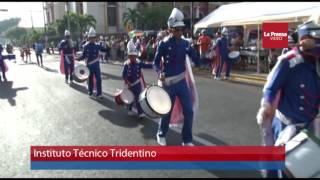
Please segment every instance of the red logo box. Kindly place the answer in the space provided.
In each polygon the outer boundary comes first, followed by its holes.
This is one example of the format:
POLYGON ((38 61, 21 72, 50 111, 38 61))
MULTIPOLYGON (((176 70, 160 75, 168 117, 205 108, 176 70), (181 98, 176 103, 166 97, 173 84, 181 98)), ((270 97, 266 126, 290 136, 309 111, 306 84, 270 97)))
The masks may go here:
POLYGON ((287 48, 288 46, 288 23, 282 23, 279 22, 275 23, 263 23, 262 45, 263 48, 287 48))

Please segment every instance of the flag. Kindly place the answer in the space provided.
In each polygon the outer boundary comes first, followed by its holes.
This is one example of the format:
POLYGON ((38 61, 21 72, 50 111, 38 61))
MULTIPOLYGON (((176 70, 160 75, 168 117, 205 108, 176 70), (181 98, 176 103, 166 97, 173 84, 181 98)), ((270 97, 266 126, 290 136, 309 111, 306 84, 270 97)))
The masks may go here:
MULTIPOLYGON (((198 102, 198 93, 196 88, 195 81, 192 70, 189 56, 186 56, 186 74, 185 76, 190 94, 191 95, 193 111, 193 118, 195 121, 198 110, 199 103, 198 102)), ((184 119, 182 107, 180 99, 177 97, 176 97, 171 114, 170 125, 173 126, 179 126, 183 124, 183 121, 184 119)))
POLYGON ((63 51, 59 51, 61 52, 60 55, 61 53, 60 64, 60 72, 63 74, 65 74, 64 60, 64 55, 63 51))

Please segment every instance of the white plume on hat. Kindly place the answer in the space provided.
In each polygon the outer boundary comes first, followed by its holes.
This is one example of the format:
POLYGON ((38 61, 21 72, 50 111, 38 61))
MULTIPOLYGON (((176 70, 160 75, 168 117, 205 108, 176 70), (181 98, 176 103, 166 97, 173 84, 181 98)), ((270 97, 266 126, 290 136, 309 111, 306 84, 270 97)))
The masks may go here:
POLYGON ((293 38, 291 38, 293 37, 289 35, 288 38, 288 43, 290 44, 294 44, 295 42, 293 38))
POLYGON ((183 14, 179 9, 175 8, 174 8, 171 13, 171 15, 170 15, 167 23, 169 28, 178 27, 184 27, 185 25, 183 21, 184 20, 184 16, 183 14))
POLYGON ((228 33, 228 29, 225 27, 223 27, 221 34, 223 35, 227 35, 228 33))
POLYGON ((64 36, 65 35, 66 36, 70 36, 70 31, 69 30, 65 30, 64 36))
POLYGON ((137 56, 138 54, 138 52, 136 46, 134 44, 130 44, 128 47, 127 54, 129 55, 133 55, 137 56))
POLYGON ((88 37, 96 37, 96 32, 93 27, 90 27, 88 34, 88 37))

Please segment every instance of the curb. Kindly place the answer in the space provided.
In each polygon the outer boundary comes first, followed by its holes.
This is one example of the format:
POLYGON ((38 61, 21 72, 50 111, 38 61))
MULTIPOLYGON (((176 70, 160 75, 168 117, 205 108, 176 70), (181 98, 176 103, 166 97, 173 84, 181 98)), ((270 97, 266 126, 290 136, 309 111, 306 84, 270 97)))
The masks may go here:
MULTIPOLYGON (((231 81, 244 84, 258 86, 263 86, 266 82, 266 77, 265 77, 262 75, 244 75, 236 73, 231 73, 231 81)), ((193 71, 195 75, 208 78, 213 79, 213 77, 210 71, 201 71, 194 69, 193 70, 193 71)))
MULTIPOLYGON (((266 77, 265 77, 262 75, 246 75, 235 73, 231 73, 231 81, 233 82, 240 83, 248 85, 259 86, 263 86, 266 82, 266 77)), ((193 69, 194 75, 195 75, 207 78, 212 79, 212 75, 210 71, 200 71, 194 68, 193 69)), ((123 65, 123 63, 118 61, 108 61, 112 64, 117 65, 123 65)))

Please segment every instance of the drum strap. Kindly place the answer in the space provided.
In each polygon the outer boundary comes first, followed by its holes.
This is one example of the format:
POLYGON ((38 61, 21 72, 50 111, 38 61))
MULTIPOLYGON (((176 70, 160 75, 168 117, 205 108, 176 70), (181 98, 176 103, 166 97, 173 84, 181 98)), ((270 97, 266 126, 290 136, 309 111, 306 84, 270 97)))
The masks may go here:
POLYGON ((138 79, 133 83, 130 85, 133 86, 139 83, 140 83, 140 79, 138 79))
POLYGON ((165 85, 167 86, 177 83, 185 78, 185 72, 183 72, 177 75, 165 78, 164 86, 165 85))
POLYGON ((65 59, 68 64, 71 64, 71 62, 69 58, 69 57, 73 55, 74 54, 65 54, 65 59))
MULTIPOLYGON (((277 109, 275 113, 275 118, 276 116, 279 120, 280 118, 280 121, 286 125, 292 125, 292 121, 293 120, 287 117, 277 109)), ((302 128, 306 127, 307 123, 296 123, 298 124, 293 124, 293 125, 297 127, 302 128)))
POLYGON ((88 63, 88 65, 91 65, 97 62, 99 62, 99 58, 96 59, 88 63))

